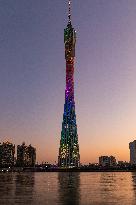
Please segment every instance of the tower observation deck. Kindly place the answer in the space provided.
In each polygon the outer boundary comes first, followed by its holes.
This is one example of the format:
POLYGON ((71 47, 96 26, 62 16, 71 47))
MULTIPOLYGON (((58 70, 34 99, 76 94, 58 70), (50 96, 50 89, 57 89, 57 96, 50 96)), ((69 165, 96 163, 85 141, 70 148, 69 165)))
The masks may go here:
POLYGON ((66 69, 66 80, 65 97, 64 112, 63 116, 62 127, 60 143, 58 161, 58 166, 63 168, 67 168, 78 167, 80 162, 79 148, 78 139, 77 129, 76 118, 75 110, 74 91, 74 64, 75 52, 76 36, 76 32, 72 26, 71 19, 71 1, 69 0, 69 4, 68 21, 67 27, 64 30, 64 39, 65 49, 66 69))

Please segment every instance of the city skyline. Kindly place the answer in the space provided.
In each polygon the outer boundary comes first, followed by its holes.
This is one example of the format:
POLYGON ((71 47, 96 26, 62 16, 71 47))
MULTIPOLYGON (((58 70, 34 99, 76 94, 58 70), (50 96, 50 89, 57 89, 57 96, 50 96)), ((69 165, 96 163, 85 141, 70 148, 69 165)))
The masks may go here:
MULTIPOLYGON (((18 144, 24 141, 28 144, 33 143, 37 151, 37 160, 40 162, 45 160, 53 162, 57 160, 60 135, 63 108, 65 81, 65 67, 63 37, 63 30, 67 22, 67 1, 46 1, 41 0, 40 3, 35 0, 24 1, 23 3, 13 0, 9 2, 0 1, 0 31, 1 35, 0 40, 1 44, 0 51, 0 112, 0 141, 9 140, 18 144)), ((135 130, 136 118, 136 97, 135 93, 136 87, 136 83, 135 79, 136 73, 136 62, 135 58, 136 48, 135 44, 136 38, 135 14, 136 2, 133 0, 128 1, 120 0, 121 1, 98 0, 94 1, 86 0, 86 3, 80 0, 72 0, 72 21, 78 33, 76 53, 77 61, 75 67, 75 96, 79 141, 80 147, 81 163, 97 162, 100 155, 112 155, 121 160, 129 160, 129 151, 128 142, 135 140, 136 128, 135 130)))

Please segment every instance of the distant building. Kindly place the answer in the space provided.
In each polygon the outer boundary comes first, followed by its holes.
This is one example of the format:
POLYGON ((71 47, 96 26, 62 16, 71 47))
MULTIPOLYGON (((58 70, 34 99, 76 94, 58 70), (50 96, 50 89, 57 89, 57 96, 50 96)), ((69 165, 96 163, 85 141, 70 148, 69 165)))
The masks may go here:
POLYGON ((14 166, 14 159, 15 149, 15 145, 14 145, 11 143, 7 141, 8 142, 4 142, 1 144, 0 142, 0 167, 10 167, 14 166))
POLYGON ((116 158, 113 156, 102 156, 100 157, 99 158, 99 165, 104 167, 109 166, 115 166, 116 164, 116 158))
POLYGON ((22 145, 18 145, 17 148, 17 166, 24 167, 31 167, 35 166, 36 160, 36 149, 30 145, 28 146, 27 147, 23 141, 22 145))
POLYGON ((104 166, 109 166, 109 157, 107 156, 102 156, 100 157, 99 158, 99 165, 104 166))
POLYGON ((136 164, 136 140, 134 140, 134 141, 129 143, 130 155, 130 162, 132 165, 136 164))
POLYGON ((130 163, 126 161, 118 161, 118 166, 121 167, 129 167, 130 163))
POLYGON ((113 156, 108 157, 110 158, 110 166, 116 166, 117 162, 116 163, 116 158, 113 156))

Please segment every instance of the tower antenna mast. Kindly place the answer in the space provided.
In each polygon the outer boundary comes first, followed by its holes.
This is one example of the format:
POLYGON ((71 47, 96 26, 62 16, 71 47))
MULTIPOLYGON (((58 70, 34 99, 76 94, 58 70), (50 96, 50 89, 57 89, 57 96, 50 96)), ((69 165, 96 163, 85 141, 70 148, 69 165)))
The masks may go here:
POLYGON ((71 0, 69 0, 69 9, 68 13, 69 23, 71 23, 71 0))

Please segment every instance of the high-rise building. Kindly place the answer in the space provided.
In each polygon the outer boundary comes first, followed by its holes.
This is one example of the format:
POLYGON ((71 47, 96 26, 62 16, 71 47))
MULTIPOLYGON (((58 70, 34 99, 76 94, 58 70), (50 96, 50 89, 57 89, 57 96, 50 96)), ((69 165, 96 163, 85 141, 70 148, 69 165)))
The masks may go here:
POLYGON ((35 166, 36 158, 36 149, 30 145, 28 146, 27 147, 23 141, 22 145, 18 145, 17 148, 17 166, 22 167, 31 167, 35 166))
POLYGON ((0 142, 0 167, 10 167, 14 166, 14 159, 15 149, 15 145, 14 145, 11 143, 7 141, 8 142, 4 142, 1 144, 0 142))
POLYGON ((107 167, 111 166, 111 167, 116 165, 116 158, 113 156, 103 156, 99 157, 99 165, 103 167, 109 166, 107 167))
POLYGON ((134 141, 129 143, 130 155, 130 162, 132 165, 136 164, 136 140, 134 140, 134 141))
POLYGON ((80 162, 79 148, 78 139, 77 129, 76 118, 75 110, 74 91, 74 66, 75 50, 76 36, 76 32, 72 26, 71 19, 71 4, 70 0, 69 1, 69 7, 68 22, 67 26, 64 30, 64 37, 65 49, 66 69, 66 80, 65 99, 64 110, 62 126, 61 136, 59 152, 58 161, 58 166, 64 168, 78 167, 80 162))

